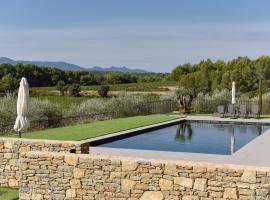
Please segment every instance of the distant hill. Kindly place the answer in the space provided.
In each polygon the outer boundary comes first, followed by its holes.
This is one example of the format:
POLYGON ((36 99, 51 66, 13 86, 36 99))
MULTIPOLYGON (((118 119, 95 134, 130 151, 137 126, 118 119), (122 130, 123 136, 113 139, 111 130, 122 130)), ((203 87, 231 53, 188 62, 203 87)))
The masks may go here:
POLYGON ((92 71, 108 72, 119 72, 134 73, 147 73, 148 71, 140 69, 130 69, 124 66, 122 67, 118 67, 112 66, 108 68, 104 68, 96 66, 97 67, 87 68, 87 70, 92 71))
POLYGON ((117 67, 113 66, 108 68, 100 67, 96 66, 96 67, 85 68, 87 67, 81 67, 77 65, 70 63, 60 61, 56 62, 48 61, 29 61, 17 60, 13 60, 9 58, 5 57, 0 57, 0 64, 5 63, 14 64, 18 63, 27 64, 34 64, 40 66, 54 67, 63 70, 70 70, 89 71, 108 72, 116 72, 135 73, 147 73, 148 71, 140 69, 130 69, 124 66, 125 67, 117 67))

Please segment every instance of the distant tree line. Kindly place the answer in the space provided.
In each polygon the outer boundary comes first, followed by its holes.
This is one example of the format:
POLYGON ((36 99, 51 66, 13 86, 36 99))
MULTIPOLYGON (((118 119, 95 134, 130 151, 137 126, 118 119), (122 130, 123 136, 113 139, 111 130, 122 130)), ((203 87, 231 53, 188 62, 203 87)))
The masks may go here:
POLYGON ((262 56, 253 61, 247 57, 239 57, 230 61, 226 62, 219 60, 215 62, 211 61, 210 59, 202 61, 196 64, 191 64, 189 63, 177 66, 172 72, 170 78, 175 81, 179 82, 179 87, 183 87, 193 92, 192 96, 196 97, 198 93, 210 94, 217 90, 222 91, 220 90, 226 89, 230 90, 231 88, 232 81, 236 81, 237 91, 246 94, 251 97, 251 96, 258 95, 261 91, 266 92, 270 85, 270 57, 266 56, 262 56))
MULTIPOLYGON (((72 85, 77 84, 85 86, 90 85, 94 85, 117 84, 126 83, 149 82, 159 82, 164 80, 168 78, 169 74, 161 73, 146 73, 142 74, 136 73, 106 72, 72 71, 67 71, 49 67, 40 67, 36 65, 32 64, 0 64, 0 92, 11 91, 17 88, 21 77, 26 77, 31 87, 56 86, 59 82, 59 88, 62 85, 72 85)), ((64 93, 65 88, 63 88, 64 93)))

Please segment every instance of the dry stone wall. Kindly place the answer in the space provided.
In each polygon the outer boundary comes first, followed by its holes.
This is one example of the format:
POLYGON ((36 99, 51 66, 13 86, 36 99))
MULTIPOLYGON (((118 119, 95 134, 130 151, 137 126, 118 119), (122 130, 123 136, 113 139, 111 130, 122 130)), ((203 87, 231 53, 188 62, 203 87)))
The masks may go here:
POLYGON ((218 165, 202 163, 196 163, 173 161, 130 159, 122 157, 110 157, 94 155, 65 154, 61 153, 41 152, 28 152, 24 158, 24 165, 22 166, 20 186, 20 199, 24 200, 37 199, 35 200, 46 199, 87 200, 87 199, 110 200, 211 200, 232 199, 255 200, 263 200, 270 199, 270 168, 256 168, 244 166, 228 165, 218 165))
POLYGON ((0 138, 0 186, 18 187, 19 185, 20 174, 19 169, 19 165, 24 166, 25 164, 19 159, 22 155, 30 151, 43 151, 64 152, 87 153, 89 153, 89 144, 85 143, 75 142, 58 141, 46 140, 33 140, 13 138, 0 138))

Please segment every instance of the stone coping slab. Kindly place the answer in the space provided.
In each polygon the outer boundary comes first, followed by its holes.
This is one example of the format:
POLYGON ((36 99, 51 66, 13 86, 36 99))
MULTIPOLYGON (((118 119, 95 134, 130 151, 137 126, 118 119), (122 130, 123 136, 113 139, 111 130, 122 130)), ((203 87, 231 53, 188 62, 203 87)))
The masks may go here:
POLYGON ((35 143, 43 143, 48 144, 52 143, 61 144, 61 143, 72 144, 78 145, 82 143, 81 141, 65 141, 57 140, 41 139, 34 139, 18 138, 4 137, 0 137, 0 141, 7 142, 17 142, 30 143, 28 144, 35 143))
MULTIPOLYGON (((134 157, 132 158, 138 157, 150 159, 159 159, 179 161, 180 160, 194 162, 204 162, 220 164, 228 164, 245 165, 265 167, 270 167, 270 159, 269 155, 270 149, 270 130, 267 130, 266 132, 256 138, 236 152, 231 155, 206 154, 200 153, 174 152, 162 151, 144 150, 126 149, 118 148, 96 147, 90 147, 90 154, 101 155, 115 156, 134 157)), ((270 125, 270 119, 242 119, 240 118, 236 119, 200 116, 188 116, 182 119, 178 119, 178 122, 191 121, 207 122, 226 123, 236 123, 251 124, 270 125)), ((110 135, 106 135, 106 137, 110 138, 110 135)), ((133 130, 129 130, 129 135, 130 133, 133 130)), ((139 131, 143 131, 143 128, 139 131)), ((119 134, 124 134, 123 132, 119 134)))

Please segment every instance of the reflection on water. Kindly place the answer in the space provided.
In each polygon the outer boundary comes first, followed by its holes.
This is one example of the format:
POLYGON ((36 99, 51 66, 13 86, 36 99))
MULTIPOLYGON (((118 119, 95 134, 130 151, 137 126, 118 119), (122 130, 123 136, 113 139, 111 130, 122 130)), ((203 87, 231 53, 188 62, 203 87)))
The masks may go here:
POLYGON ((175 139, 178 140, 182 141, 191 140, 192 138, 192 129, 190 124, 188 123, 183 123, 178 125, 177 124, 176 133, 175 139))

